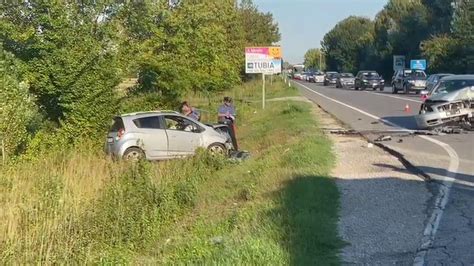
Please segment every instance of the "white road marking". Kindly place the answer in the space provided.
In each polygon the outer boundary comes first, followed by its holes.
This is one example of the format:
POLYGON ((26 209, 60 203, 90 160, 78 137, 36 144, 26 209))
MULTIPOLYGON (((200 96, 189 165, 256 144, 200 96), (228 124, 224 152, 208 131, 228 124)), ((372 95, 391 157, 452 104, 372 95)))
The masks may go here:
MULTIPOLYGON (((433 245, 436 234, 443 214, 449 199, 450 190, 455 179, 459 166, 459 158, 455 150, 448 144, 427 136, 419 136, 419 137, 439 146, 446 151, 450 158, 449 166, 446 172, 446 176, 441 177, 442 184, 440 186, 436 200, 434 209, 424 230, 421 246, 417 252, 413 265, 420 266, 425 265, 425 258, 429 248, 433 245)), ((347 104, 317 92, 302 84, 295 82, 305 89, 326 99, 339 104, 363 114, 367 116, 380 121, 386 124, 411 133, 412 131, 401 126, 369 113, 347 104)))
POLYGON ((401 100, 409 101, 419 103, 423 103, 423 101, 411 99, 410 98, 406 98, 397 96, 384 94, 382 93, 378 93, 367 91, 366 92, 374 95, 378 95, 380 96, 393 98, 401 100))

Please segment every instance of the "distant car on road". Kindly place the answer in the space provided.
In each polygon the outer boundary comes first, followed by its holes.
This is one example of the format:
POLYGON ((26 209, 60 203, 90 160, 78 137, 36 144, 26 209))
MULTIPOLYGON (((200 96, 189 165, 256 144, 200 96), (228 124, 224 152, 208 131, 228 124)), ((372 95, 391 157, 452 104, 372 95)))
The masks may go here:
POLYGON ((309 82, 318 83, 322 83, 324 82, 325 74, 322 72, 318 71, 314 73, 310 76, 309 81, 309 82))
POLYGON ((309 73, 307 72, 303 72, 301 75, 301 80, 304 81, 308 81, 308 79, 309 73))
POLYGON ((351 73, 343 73, 339 74, 337 79, 336 82, 336 88, 344 88, 348 87, 350 88, 354 87, 355 79, 354 75, 351 73))
POLYGON ((360 89, 364 90, 370 88, 374 90, 378 89, 383 92, 385 86, 385 82, 383 78, 375 71, 371 70, 367 70, 365 71, 359 71, 355 78, 354 86, 355 90, 360 90, 360 89))
POLYGON ((426 89, 426 75, 424 71, 420 70, 405 69, 396 71, 392 79, 392 93, 395 94, 399 92, 397 91, 402 91, 406 94, 414 90, 417 94, 426 89))
POLYGON ((193 155, 196 149, 200 147, 208 150, 213 153, 226 155, 233 148, 231 140, 227 133, 211 126, 206 125, 175 112, 144 112, 140 113, 125 114, 115 117, 107 137, 106 152, 116 158, 133 161, 142 159, 155 160, 163 160, 183 157, 193 155))
POLYGON ((438 82, 443 78, 447 76, 450 76, 454 74, 440 73, 438 74, 433 74, 428 77, 426 81, 426 89, 427 91, 431 91, 438 82))
POLYGON ((302 74, 300 73, 296 73, 293 75, 293 79, 297 80, 301 80, 302 78, 302 74))
POLYGON ((324 80, 324 86, 328 86, 334 84, 336 84, 336 81, 339 74, 338 72, 326 72, 324 80))

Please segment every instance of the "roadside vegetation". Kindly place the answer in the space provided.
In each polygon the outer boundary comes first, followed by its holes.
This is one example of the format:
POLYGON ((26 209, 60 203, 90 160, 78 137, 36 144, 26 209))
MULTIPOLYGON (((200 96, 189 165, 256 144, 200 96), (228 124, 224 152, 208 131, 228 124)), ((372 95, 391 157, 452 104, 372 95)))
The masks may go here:
POLYGON ((55 1, 1 2, 0 7, 0 112, 0 134, 9 162, 20 157, 36 158, 46 153, 60 151, 66 147, 79 146, 92 142, 99 148, 112 117, 118 113, 164 109, 175 109, 186 94, 192 92, 210 95, 233 88, 247 78, 242 73, 244 66, 244 47, 255 45, 271 45, 280 39, 278 27, 271 14, 260 12, 250 0, 242 1, 237 7, 234 0, 198 0, 180 1, 176 5, 169 1, 145 1, 121 2, 73 2, 55 1), (118 85, 131 78, 139 80, 137 84, 128 89, 118 85))
MULTIPOLYGON (((326 70, 356 73, 360 70, 376 70, 388 80, 393 74, 393 55, 406 55, 406 60, 426 58, 428 62, 428 71, 434 73, 442 73, 465 74, 474 72, 474 49, 472 44, 474 40, 474 2, 470 0, 416 0, 412 1, 400 0, 390 0, 376 16, 374 20, 363 17, 351 16, 341 21, 330 31, 326 34, 322 42, 322 50, 325 56, 326 70)), ((319 55, 310 49, 305 55, 305 65, 310 68, 319 69, 319 55)))
MULTIPOLYGON (((228 91, 226 95, 232 95, 238 108, 238 135, 242 148, 251 152, 251 159, 243 162, 233 162, 223 158, 211 156, 204 151, 189 159, 155 163, 144 162, 134 165, 123 162, 113 162, 94 149, 68 149, 45 156, 37 160, 25 160, 3 168, 0 174, 0 257, 2 264, 31 263, 53 264, 62 262, 101 263, 177 264, 198 263, 225 264, 338 264, 338 249, 342 244, 337 235, 338 192, 334 181, 327 177, 334 160, 330 143, 318 127, 309 102, 283 101, 268 102, 265 111, 260 108, 260 81, 253 81, 228 91)), ((268 88, 269 98, 297 95, 297 91, 276 80, 268 88)), ((221 94, 204 98, 192 92, 188 97, 200 107, 214 109, 221 102, 221 94)))

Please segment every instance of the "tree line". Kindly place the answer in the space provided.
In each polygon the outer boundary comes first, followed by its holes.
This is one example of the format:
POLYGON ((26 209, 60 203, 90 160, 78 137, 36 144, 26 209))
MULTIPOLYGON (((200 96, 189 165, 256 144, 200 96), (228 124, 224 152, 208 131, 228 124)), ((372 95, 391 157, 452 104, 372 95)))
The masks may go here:
POLYGON ((280 39, 278 27, 271 14, 260 12, 251 0, 192 0, 170 1, 145 0, 141 1, 58 1, 21 1, 17 3, 3 2, 0 7, 0 138, 4 140, 7 152, 12 155, 29 151, 33 153, 64 147, 85 139, 95 139, 101 141, 113 115, 120 112, 139 111, 174 107, 183 95, 191 91, 211 93, 224 90, 238 84, 243 79, 244 47, 254 45, 271 45, 280 39), (139 83, 133 89, 122 92, 117 91, 117 87, 125 77, 138 77, 139 83))
POLYGON ((376 16, 374 20, 362 17, 352 16, 341 21, 325 35, 321 45, 326 61, 326 69, 355 73, 360 69, 376 70, 388 79, 393 73, 393 55, 404 55, 408 61, 412 59, 427 59, 429 72, 444 72, 458 74, 474 72, 474 23, 474 4, 472 0, 390 0, 376 16))

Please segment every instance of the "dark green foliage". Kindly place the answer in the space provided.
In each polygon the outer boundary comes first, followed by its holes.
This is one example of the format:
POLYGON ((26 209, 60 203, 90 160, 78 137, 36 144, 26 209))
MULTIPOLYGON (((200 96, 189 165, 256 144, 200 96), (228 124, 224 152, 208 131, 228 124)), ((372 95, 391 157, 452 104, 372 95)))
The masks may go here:
POLYGON ((362 18, 350 17, 342 21, 326 35, 322 44, 326 54, 326 61, 329 70, 336 70, 375 69, 387 79, 393 75, 393 55, 405 55, 407 60, 424 58, 428 59, 428 72, 470 73, 474 72, 473 27, 474 5, 472 0, 416 0, 412 1, 398 0, 390 0, 384 8, 377 15, 373 23, 372 29, 361 27, 362 18), (361 36, 361 32, 366 32, 366 36, 361 36))
POLYGON ((359 17, 350 17, 338 23, 333 30, 326 34, 322 43, 327 65, 326 70, 333 70, 344 72, 356 72, 360 67, 360 55, 364 50, 364 48, 372 42, 373 28, 374 26, 370 19, 359 17))
POLYGON ((304 58, 304 62, 305 68, 313 70, 324 70, 325 68, 325 56, 322 50, 317 48, 312 48, 314 49, 310 49, 305 53, 304 58))
MULTIPOLYGON (((92 139, 100 143, 112 117, 119 112, 131 112, 175 107, 181 100, 182 96, 191 91, 209 94, 231 88, 240 82, 243 63, 243 53, 245 45, 270 45, 280 39, 278 28, 271 14, 260 13, 250 0, 245 1, 239 6, 232 0, 216 0, 210 1, 198 0, 182 1, 170 7, 167 1, 146 0, 117 3, 43 1, 23 2, 11 4, 0 3, 0 42, 7 53, 13 55, 15 61, 13 74, 9 73, 3 81, 0 93, 18 86, 19 81, 25 81, 21 92, 16 96, 22 103, 17 105, 23 108, 30 98, 40 112, 33 112, 35 124, 29 135, 24 132, 29 126, 30 114, 20 119, 21 125, 16 128, 21 136, 9 139, 8 151, 13 152, 26 145, 29 138, 33 139, 29 145, 33 151, 39 152, 92 139), (119 92, 117 88, 123 79, 138 76, 138 85, 131 90, 119 92), (256 22, 260 27, 253 27, 256 22)), ((8 128, 2 125, 0 134, 8 128)))

